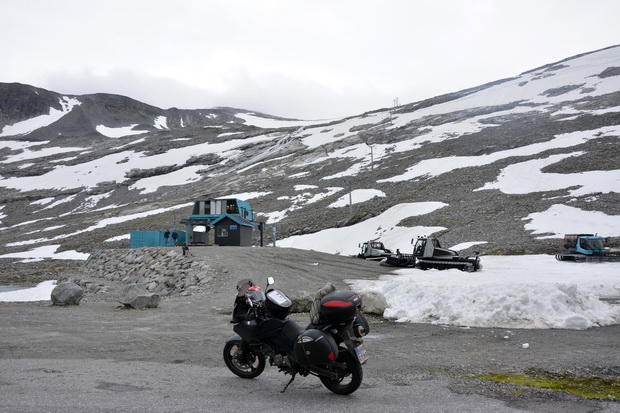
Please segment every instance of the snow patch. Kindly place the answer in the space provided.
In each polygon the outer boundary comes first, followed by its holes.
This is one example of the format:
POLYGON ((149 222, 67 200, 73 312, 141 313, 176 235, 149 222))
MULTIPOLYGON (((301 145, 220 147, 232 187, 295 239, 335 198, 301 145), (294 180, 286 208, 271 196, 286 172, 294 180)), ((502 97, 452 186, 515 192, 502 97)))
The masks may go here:
POLYGON ((22 135, 26 135, 36 130, 51 125, 73 110, 73 107, 81 105, 79 100, 65 96, 64 96, 58 100, 62 108, 60 110, 50 107, 49 114, 45 115, 41 115, 12 125, 6 125, 0 133, 0 137, 22 135))
POLYGON ((303 120, 284 120, 270 119, 256 116, 254 113, 239 113, 234 116, 241 119, 248 125, 256 126, 262 128, 268 129, 275 128, 280 128, 298 126, 303 126, 329 122, 331 120, 317 120, 313 121, 303 120))
POLYGON ((80 253, 76 251, 70 251, 56 252, 60 245, 46 245, 26 251, 15 253, 11 253, 0 255, 0 258, 20 258, 22 262, 33 262, 51 258, 53 259, 72 260, 86 260, 90 254, 80 253))
POLYGON ((341 207, 348 206, 350 199, 352 204, 356 204, 365 202, 376 197, 382 198, 387 196, 383 191, 372 189, 358 189, 352 191, 350 196, 348 194, 341 197, 336 201, 328 206, 330 208, 337 208, 341 207))
POLYGON ((563 238, 565 234, 584 233, 596 233, 602 237, 620 235, 620 216, 608 215, 602 212, 596 211, 587 211, 561 204, 555 204, 545 211, 530 214, 522 220, 531 222, 524 225, 525 229, 530 231, 534 234, 549 234, 537 237, 538 239, 559 238, 563 238))
POLYGON ((422 202, 418 203, 397 204, 379 215, 357 224, 345 227, 328 229, 312 234, 295 236, 277 241, 278 246, 320 251, 328 253, 354 256, 359 252, 358 244, 365 241, 380 238, 388 248, 394 250, 399 249, 404 252, 412 249, 411 240, 419 236, 428 235, 446 229, 442 227, 403 227, 397 225, 406 218, 428 214, 448 205, 440 202, 422 202))
POLYGON ((119 138, 132 135, 137 135, 147 133, 148 131, 133 130, 134 127, 138 126, 138 124, 134 124, 129 126, 123 127, 117 127, 115 128, 111 127, 107 127, 103 125, 96 125, 96 131, 101 134, 107 137, 112 138, 119 138))
POLYGON ((169 129, 167 125, 167 118, 164 116, 158 116, 154 121, 154 127, 161 130, 168 129, 169 129))
POLYGON ((51 292, 56 286, 56 281, 52 280, 49 280, 39 283, 36 287, 16 290, 0 293, 0 302, 20 302, 43 301, 51 301, 51 292))

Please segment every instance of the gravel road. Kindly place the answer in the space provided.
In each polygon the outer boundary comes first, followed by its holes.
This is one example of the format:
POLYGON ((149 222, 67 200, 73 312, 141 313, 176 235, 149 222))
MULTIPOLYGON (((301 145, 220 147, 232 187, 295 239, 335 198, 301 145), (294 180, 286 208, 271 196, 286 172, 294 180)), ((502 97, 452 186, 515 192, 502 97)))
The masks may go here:
MULTIPOLYGON (((620 402, 616 400, 579 398, 562 392, 504 384, 476 378, 476 374, 539 372, 548 372, 571 376, 591 376, 618 379, 620 368, 620 325, 583 331, 470 328, 424 324, 399 324, 371 316, 371 333, 366 340, 370 360, 364 367, 363 385, 351 396, 337 396, 324 389, 316 377, 298 377, 285 393, 279 393, 289 379, 272 367, 255 380, 240 379, 227 370, 222 359, 223 341, 233 333, 229 321, 236 280, 247 276, 259 279, 273 274, 276 278, 277 287, 285 291, 313 291, 329 281, 342 286, 345 279, 372 277, 385 272, 373 263, 309 251, 253 251, 242 260, 230 261, 236 253, 210 247, 200 253, 209 255, 214 265, 221 267, 209 293, 164 298, 157 309, 129 310, 119 307, 112 296, 118 290, 111 286, 105 294, 89 295, 79 306, 55 307, 48 302, 24 303, 0 303, 0 412, 33 412, 67 410, 87 412, 119 411, 138 412, 236 411, 240 409, 281 412, 326 410, 394 412, 411 411, 440 412, 494 412, 498 411, 567 412, 620 412, 620 402)), ((292 318, 305 324, 308 314, 294 314, 292 318)))

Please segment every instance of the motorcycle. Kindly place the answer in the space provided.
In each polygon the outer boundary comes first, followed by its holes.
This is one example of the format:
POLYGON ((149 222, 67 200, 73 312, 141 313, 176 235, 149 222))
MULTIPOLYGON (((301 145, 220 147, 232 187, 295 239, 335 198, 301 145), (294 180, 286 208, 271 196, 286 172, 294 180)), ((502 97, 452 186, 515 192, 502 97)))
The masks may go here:
POLYGON ((239 280, 231 323, 235 334, 226 341, 223 351, 223 355, 226 366, 239 377, 250 379, 258 377, 265 369, 267 360, 285 374, 292 377, 281 392, 285 391, 298 374, 305 376, 312 375, 317 376, 325 387, 334 393, 344 395, 352 393, 361 385, 363 377, 362 365, 369 359, 362 339, 369 331, 369 325, 361 309, 362 299, 352 290, 336 290, 331 283, 316 293, 310 314, 311 321, 306 328, 289 318, 292 302, 282 291, 268 288, 275 282, 270 276, 267 281, 267 293, 249 279, 239 280))

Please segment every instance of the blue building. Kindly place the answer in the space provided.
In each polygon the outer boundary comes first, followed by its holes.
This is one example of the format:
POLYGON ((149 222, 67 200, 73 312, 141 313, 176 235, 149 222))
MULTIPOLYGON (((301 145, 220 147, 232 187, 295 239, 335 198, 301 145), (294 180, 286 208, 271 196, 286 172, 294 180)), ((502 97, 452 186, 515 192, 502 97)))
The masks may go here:
POLYGON ((185 226, 185 238, 187 243, 191 245, 206 245, 210 243, 209 236, 212 229, 214 230, 214 244, 228 246, 251 246, 253 229, 259 224, 254 219, 253 213, 249 203, 235 198, 205 198, 195 200, 192 213, 188 218, 180 220, 185 226))

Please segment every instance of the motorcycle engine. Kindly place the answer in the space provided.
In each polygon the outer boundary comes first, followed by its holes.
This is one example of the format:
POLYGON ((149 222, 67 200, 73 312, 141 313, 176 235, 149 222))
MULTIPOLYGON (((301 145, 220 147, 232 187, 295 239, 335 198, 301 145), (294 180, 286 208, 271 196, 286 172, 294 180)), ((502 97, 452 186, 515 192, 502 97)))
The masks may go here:
POLYGON ((289 360, 288 356, 280 354, 276 354, 272 357, 271 364, 276 366, 281 369, 289 369, 291 366, 290 360, 289 360))

